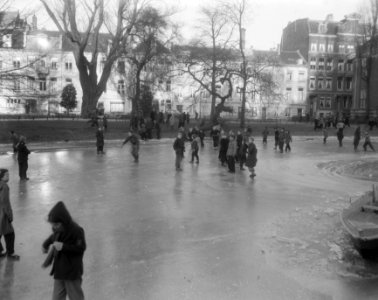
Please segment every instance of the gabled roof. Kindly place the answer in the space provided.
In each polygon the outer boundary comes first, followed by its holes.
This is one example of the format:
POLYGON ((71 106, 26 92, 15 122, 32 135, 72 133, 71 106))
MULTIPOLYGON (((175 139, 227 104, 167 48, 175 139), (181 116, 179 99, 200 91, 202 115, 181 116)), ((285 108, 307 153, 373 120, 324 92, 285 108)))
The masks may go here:
POLYGON ((295 51, 282 51, 280 54, 280 61, 282 64, 286 64, 297 65, 299 60, 301 60, 303 61, 303 65, 306 61, 304 57, 303 57, 299 51, 299 50, 295 51))
POLYGON ((338 31, 338 22, 331 22, 312 20, 308 20, 309 29, 309 33, 312 34, 321 34, 332 35, 336 35, 338 31), (320 28, 321 28, 320 24, 324 24, 325 27, 323 32, 321 32, 320 28))

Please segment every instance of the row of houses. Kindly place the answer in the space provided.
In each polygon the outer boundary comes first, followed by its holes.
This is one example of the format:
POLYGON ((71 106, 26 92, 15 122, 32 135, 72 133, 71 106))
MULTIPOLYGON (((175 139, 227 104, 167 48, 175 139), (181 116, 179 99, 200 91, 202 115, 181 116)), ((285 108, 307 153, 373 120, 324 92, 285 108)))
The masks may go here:
MULTIPOLYGON (((263 118, 322 117, 341 114, 354 118, 366 116, 366 94, 363 90, 363 65, 362 60, 357 59, 356 52, 364 37, 364 26, 359 15, 353 14, 340 21, 334 21, 331 14, 323 20, 300 19, 289 23, 283 30, 280 46, 274 51, 265 51, 268 56, 276 56, 277 64, 266 69, 271 72, 277 85, 274 94, 247 93, 247 118, 263 118)), ((63 113, 64 109, 59 105, 61 92, 65 85, 72 84, 76 87, 78 104, 73 113, 80 114, 82 92, 80 86, 79 75, 71 49, 70 43, 57 31, 39 30, 34 16, 31 25, 21 19, 17 13, 0 13, 0 25, 14 23, 14 29, 2 35, 2 41, 0 49, 0 114, 48 114, 63 113)), ((210 94, 203 89, 187 74, 181 71, 171 54, 167 54, 151 62, 142 73, 143 84, 148 85, 154 96, 154 106, 161 111, 186 112, 206 116, 210 115, 211 100, 210 94), (164 68, 167 72, 156 72, 160 75, 150 76, 159 68, 164 68)), ((103 106, 106 114, 128 114, 131 110, 131 98, 133 94, 133 77, 127 60, 121 58, 116 62, 99 105, 103 106)), ((226 104, 232 108, 231 112, 225 113, 228 117, 238 117, 241 106, 241 92, 238 78, 233 78, 234 92, 226 104)), ((107 51, 107 42, 104 38, 97 70, 102 71, 102 63, 107 51)), ((264 54, 264 51, 249 50, 248 57, 264 54)), ((369 107, 376 109, 372 103, 369 107)), ((219 84, 220 89, 224 88, 219 84)))

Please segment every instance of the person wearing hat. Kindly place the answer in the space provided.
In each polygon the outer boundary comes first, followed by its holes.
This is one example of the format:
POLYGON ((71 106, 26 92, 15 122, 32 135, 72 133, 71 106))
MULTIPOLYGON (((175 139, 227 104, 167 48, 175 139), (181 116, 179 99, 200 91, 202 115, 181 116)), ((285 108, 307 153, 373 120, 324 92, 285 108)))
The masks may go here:
POLYGON ((0 240, 0 257, 8 256, 8 258, 18 260, 20 257, 14 253, 14 249, 15 237, 14 229, 12 225, 13 219, 13 214, 10 202, 9 193, 9 188, 7 183, 9 180, 9 173, 7 169, 0 169, 0 238, 1 240, 1 236, 4 236, 5 243, 6 247, 6 251, 5 253, 0 240))
POLYGON ((175 152, 176 156, 175 164, 176 170, 177 171, 181 171, 181 163, 184 157, 185 148, 185 144, 183 136, 183 132, 179 131, 177 137, 174 142, 173 144, 173 148, 175 152))
POLYGON ((82 289, 83 261, 83 257, 86 246, 84 229, 74 222, 64 203, 60 200, 51 210, 48 215, 48 222, 51 224, 53 233, 43 242, 42 249, 44 253, 50 252, 48 257, 52 259, 47 259, 41 267, 45 268, 52 264, 51 274, 54 277, 53 300, 59 300, 66 299, 67 295, 69 299, 84 300, 84 294, 82 289))
POLYGON ((26 140, 25 136, 20 136, 20 141, 17 147, 18 157, 19 170, 19 174, 20 180, 29 180, 28 176, 27 178, 28 161, 28 156, 30 153, 30 152, 26 146, 26 140))

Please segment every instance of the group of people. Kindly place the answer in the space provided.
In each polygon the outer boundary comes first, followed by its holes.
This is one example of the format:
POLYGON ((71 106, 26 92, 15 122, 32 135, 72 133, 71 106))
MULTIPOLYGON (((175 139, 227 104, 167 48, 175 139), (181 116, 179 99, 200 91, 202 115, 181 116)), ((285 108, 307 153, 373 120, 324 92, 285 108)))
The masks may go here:
MULTIPOLYGON (((276 127, 275 129, 274 127, 274 135, 275 143, 274 150, 275 150, 279 149, 280 153, 291 151, 291 148, 290 143, 292 142, 292 138, 291 134, 289 130, 285 130, 285 128, 280 128, 276 127)), ((263 143, 267 143, 268 130, 266 126, 263 132, 262 131, 263 139, 263 143)))

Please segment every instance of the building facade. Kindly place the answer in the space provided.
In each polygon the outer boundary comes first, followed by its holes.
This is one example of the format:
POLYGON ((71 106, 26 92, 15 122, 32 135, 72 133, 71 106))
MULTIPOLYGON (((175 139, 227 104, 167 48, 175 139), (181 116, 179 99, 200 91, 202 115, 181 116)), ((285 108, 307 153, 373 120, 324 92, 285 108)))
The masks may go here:
POLYGON ((356 14, 347 15, 342 21, 334 21, 332 15, 328 15, 325 20, 318 20, 302 19, 289 23, 283 31, 281 42, 281 51, 294 51, 298 50, 307 62, 308 77, 307 86, 307 111, 310 117, 316 118, 330 116, 345 115, 353 117, 354 111, 358 109, 353 100, 353 88, 354 84, 353 79, 353 60, 355 56, 356 48, 361 42, 363 38, 363 26, 360 16, 356 14))

